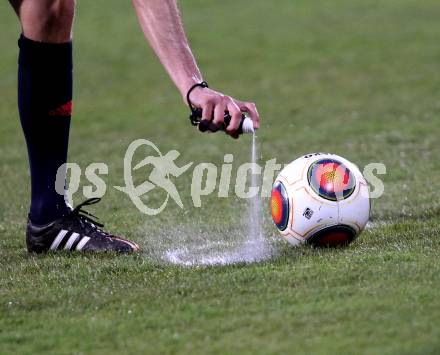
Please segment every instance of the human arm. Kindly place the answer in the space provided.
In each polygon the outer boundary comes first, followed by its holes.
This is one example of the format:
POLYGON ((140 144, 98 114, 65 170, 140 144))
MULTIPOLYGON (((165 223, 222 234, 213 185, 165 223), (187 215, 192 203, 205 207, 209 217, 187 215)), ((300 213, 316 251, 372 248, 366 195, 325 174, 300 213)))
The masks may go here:
MULTIPOLYGON (((176 0, 132 0, 135 9, 142 29, 149 43, 176 86, 185 102, 188 90, 196 83, 200 83, 203 79, 187 40, 177 6, 176 0)), ((227 130, 229 134, 234 135, 240 124, 242 111, 248 113, 254 124, 254 128, 259 128, 259 116, 255 104, 248 102, 244 102, 210 89, 198 87, 192 91, 190 99, 195 107, 202 108, 203 112, 202 119, 211 120, 218 126, 223 122, 225 110, 229 111, 232 118, 227 130)))

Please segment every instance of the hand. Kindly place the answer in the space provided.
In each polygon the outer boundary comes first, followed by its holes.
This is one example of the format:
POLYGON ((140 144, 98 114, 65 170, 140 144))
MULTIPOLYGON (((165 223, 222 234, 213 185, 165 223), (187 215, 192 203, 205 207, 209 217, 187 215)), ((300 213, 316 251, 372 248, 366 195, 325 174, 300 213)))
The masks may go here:
POLYGON ((226 133, 235 138, 239 136, 237 131, 241 122, 242 112, 247 112, 253 123, 254 129, 258 129, 259 127, 260 118, 256 107, 254 103, 240 101, 228 96, 208 88, 197 87, 190 93, 190 100, 194 107, 203 109, 202 120, 206 120, 213 123, 216 126, 220 126, 224 121, 224 112, 228 111, 231 117, 231 121, 226 129, 226 133))

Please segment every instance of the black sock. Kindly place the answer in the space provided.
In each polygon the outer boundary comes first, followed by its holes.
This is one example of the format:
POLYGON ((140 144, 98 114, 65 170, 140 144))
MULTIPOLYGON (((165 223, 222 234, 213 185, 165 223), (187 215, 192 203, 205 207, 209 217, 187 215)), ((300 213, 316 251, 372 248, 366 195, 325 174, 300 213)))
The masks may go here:
POLYGON ((68 211, 63 195, 58 194, 55 189, 55 181, 58 168, 66 162, 67 156, 72 100, 72 42, 57 44, 36 42, 26 38, 22 35, 19 40, 18 103, 21 123, 27 144, 30 169, 32 195, 29 216, 32 222, 41 225, 48 223, 64 215, 68 211))

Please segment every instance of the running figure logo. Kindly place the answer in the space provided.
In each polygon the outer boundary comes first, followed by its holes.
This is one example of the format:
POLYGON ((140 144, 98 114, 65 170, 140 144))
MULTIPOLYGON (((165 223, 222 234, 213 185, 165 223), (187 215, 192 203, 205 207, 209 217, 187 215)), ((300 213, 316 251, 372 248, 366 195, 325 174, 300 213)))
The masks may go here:
POLYGON ((145 214, 151 215, 155 215, 161 212, 165 207, 170 196, 180 208, 183 208, 183 204, 176 187, 169 177, 172 176, 177 178, 190 168, 193 163, 191 162, 181 167, 176 166, 175 160, 181 155, 178 151, 172 150, 163 155, 154 143, 145 139, 138 139, 131 143, 126 152, 124 159, 124 177, 125 187, 113 186, 118 190, 126 193, 139 210, 145 214), (157 208, 148 207, 141 198, 144 195, 156 188, 160 188, 166 191, 166 196, 165 201, 157 208), (152 147, 158 156, 148 156, 132 168, 133 156, 137 149, 142 146, 152 147), (135 188, 133 181, 132 171, 137 170, 151 164, 152 168, 147 180, 135 188))

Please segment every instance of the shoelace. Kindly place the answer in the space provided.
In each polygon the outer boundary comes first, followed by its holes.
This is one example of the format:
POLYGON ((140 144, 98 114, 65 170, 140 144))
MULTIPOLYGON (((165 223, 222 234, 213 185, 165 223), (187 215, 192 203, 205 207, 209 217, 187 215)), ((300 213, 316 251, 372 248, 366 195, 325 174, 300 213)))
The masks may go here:
POLYGON ((92 205, 97 203, 101 201, 101 198, 91 198, 84 201, 74 208, 66 217, 71 220, 78 221, 81 227, 86 231, 98 232, 107 235, 107 234, 97 227, 104 227, 104 224, 97 222, 98 217, 97 217, 90 213, 82 209, 82 207, 92 205))

